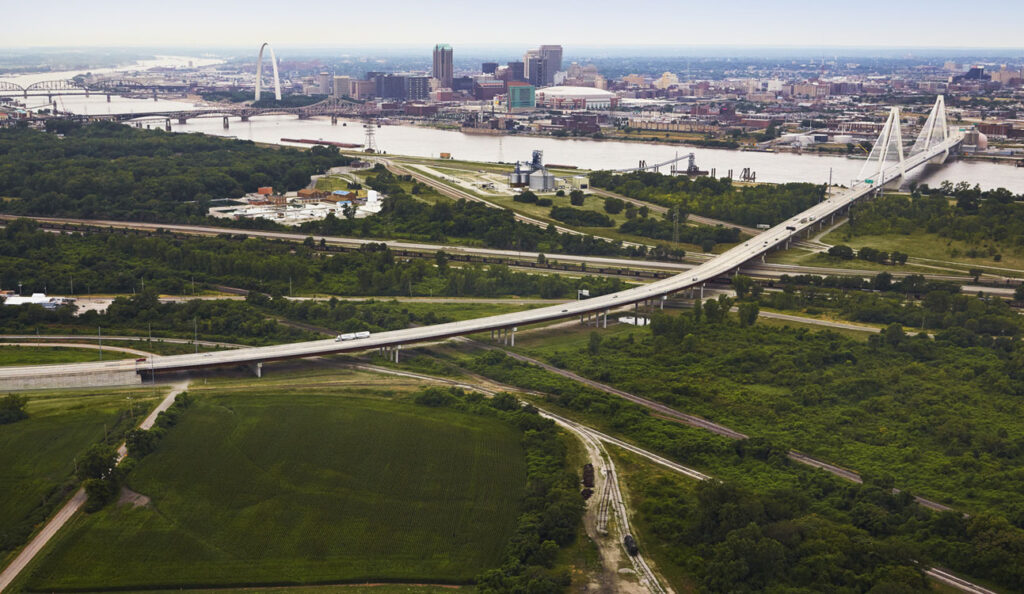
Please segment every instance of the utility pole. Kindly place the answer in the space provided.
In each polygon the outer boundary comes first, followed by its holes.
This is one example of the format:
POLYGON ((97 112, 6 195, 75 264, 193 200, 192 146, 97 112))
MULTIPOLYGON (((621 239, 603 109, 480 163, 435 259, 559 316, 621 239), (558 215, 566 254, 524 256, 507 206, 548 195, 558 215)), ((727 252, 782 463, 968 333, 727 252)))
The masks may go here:
POLYGON ((197 317, 194 317, 194 337, 195 353, 198 353, 197 330, 197 317))
POLYGON ((99 353, 100 361, 104 360, 103 359, 102 342, 102 329, 101 327, 102 326, 98 327, 98 335, 99 353))

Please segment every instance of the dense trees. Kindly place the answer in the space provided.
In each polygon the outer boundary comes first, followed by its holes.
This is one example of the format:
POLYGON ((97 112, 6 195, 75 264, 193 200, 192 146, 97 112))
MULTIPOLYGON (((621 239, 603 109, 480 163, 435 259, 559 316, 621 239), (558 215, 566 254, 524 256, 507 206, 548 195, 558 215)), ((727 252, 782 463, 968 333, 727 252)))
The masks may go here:
POLYGON ((638 172, 622 174, 601 171, 591 174, 591 183, 596 187, 604 188, 626 196, 670 207, 681 207, 684 211, 721 219, 744 225, 774 224, 819 202, 824 196, 824 187, 803 183, 734 187, 728 179, 716 179, 708 177, 689 178, 685 176, 673 176, 650 172, 638 172))
POLYGON ((586 227, 614 227, 614 222, 606 214, 591 210, 568 207, 560 207, 556 206, 551 209, 551 217, 559 221, 572 225, 586 227))
POLYGON ((324 172, 329 167, 348 163, 352 159, 340 155, 335 148, 316 147, 309 151, 284 148, 261 148, 250 142, 192 134, 170 134, 159 131, 140 130, 114 123, 96 123, 70 130, 63 139, 34 130, 16 128, 0 130, 0 195, 17 199, 0 202, 0 210, 21 214, 159 221, 195 221, 204 217, 212 200, 239 196, 260 186, 272 186, 281 191, 299 189, 307 184, 311 175, 324 172))
POLYGON ((728 228, 720 226, 698 225, 675 225, 673 221, 666 219, 656 219, 652 217, 642 217, 625 221, 620 227, 621 232, 661 240, 670 241, 676 238, 681 242, 701 245, 708 241, 713 246, 718 243, 737 243, 740 239, 740 231, 736 228, 728 228))
POLYGON ((872 279, 810 276, 782 277, 782 291, 762 294, 760 301, 763 306, 787 310, 801 309, 810 313, 819 313, 823 310, 831 310, 848 320, 880 324, 898 324, 938 331, 937 340, 964 346, 986 346, 1009 352, 1017 348, 1016 340, 1024 331, 1024 321, 1004 300, 993 298, 982 299, 962 294, 956 284, 926 281, 920 275, 910 275, 895 283, 889 273, 881 273, 872 279), (872 289, 877 292, 866 293, 847 289, 872 289), (906 300, 907 295, 920 300, 906 300))
MULTIPOLYGON (((45 232, 29 220, 16 220, 0 232, 0 286, 9 287, 22 283, 26 290, 71 292, 72 283, 77 292, 140 293, 143 287, 170 294, 192 293, 195 287, 224 285, 278 295, 317 292, 345 295, 440 295, 463 296, 539 295, 552 298, 573 296, 579 283, 561 276, 543 276, 514 271, 503 265, 452 267, 442 251, 432 264, 428 259, 401 260, 383 244, 369 244, 359 251, 338 253, 328 257, 317 253, 310 237, 307 245, 236 236, 178 238, 168 235, 146 237, 123 233, 58 235, 45 232)), ((618 279, 587 278, 582 282, 598 294, 619 290, 626 285, 618 279)))

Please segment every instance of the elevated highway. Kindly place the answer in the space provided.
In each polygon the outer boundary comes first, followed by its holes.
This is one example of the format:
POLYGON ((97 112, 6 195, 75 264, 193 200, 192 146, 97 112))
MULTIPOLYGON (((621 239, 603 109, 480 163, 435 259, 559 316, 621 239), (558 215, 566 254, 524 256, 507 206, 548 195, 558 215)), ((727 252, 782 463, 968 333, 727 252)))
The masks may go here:
MULTIPOLYGON (((669 295, 694 288, 701 289, 709 281, 717 277, 736 273, 745 263, 761 259, 771 250, 786 246, 793 240, 813 231, 836 215, 844 213, 855 202, 877 192, 886 185, 899 180, 908 172, 930 161, 942 161, 961 144, 964 135, 944 128, 937 134, 926 122, 924 133, 928 133, 929 140, 905 158, 899 146, 899 160, 890 159, 890 151, 883 147, 877 162, 871 159, 864 165, 872 177, 857 181, 849 188, 684 273, 620 292, 564 304, 470 320, 377 333, 365 338, 338 342, 333 339, 231 350, 221 352, 154 357, 143 361, 118 361, 49 366, 11 367, 0 371, 0 389, 19 389, 27 387, 46 387, 39 382, 51 381, 64 386, 90 374, 121 384, 129 377, 137 384, 145 375, 222 366, 250 365, 259 376, 264 362, 379 349, 388 350, 397 361, 399 349, 405 345, 485 332, 495 333, 499 340, 514 343, 516 329, 520 326, 576 317, 595 316, 606 323, 608 312, 626 306, 658 308, 669 295)), ((898 111, 895 107, 879 144, 888 146, 893 125, 898 128, 898 111)), ((933 119, 942 102, 940 97, 932 114, 933 119)))

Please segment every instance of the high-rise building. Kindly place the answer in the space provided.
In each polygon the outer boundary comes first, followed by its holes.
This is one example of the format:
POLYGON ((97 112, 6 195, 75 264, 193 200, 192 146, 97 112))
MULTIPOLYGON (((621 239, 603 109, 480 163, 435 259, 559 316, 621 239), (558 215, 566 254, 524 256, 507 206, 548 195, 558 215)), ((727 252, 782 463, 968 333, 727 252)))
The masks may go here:
POLYGON ((376 77, 376 96, 383 99, 406 100, 425 100, 430 96, 429 77, 417 74, 387 74, 376 77))
POLYGON ((561 70, 563 49, 561 45, 543 45, 536 49, 527 51, 524 55, 524 78, 532 84, 539 87, 553 85, 555 74, 561 70))
POLYGON ((539 49, 539 53, 544 64, 545 74, 546 77, 545 84, 552 84, 555 73, 562 70, 562 65, 563 49, 561 45, 541 45, 539 49))
POLYGON ((442 88, 451 88, 453 76, 453 51, 450 45, 446 44, 436 44, 433 53, 433 77, 439 81, 442 88))
POLYGON ((348 76, 333 76, 333 95, 336 97, 340 97, 351 96, 351 78, 348 76))
POLYGON ((526 81, 525 70, 525 66, 524 62, 518 61, 507 63, 507 81, 526 81))
POLYGON ((482 73, 487 74, 494 74, 498 68, 499 64, 495 62, 484 62, 481 69, 482 73))
POLYGON ((331 74, 327 72, 320 72, 318 78, 319 94, 326 95, 330 95, 333 90, 333 78, 331 74))

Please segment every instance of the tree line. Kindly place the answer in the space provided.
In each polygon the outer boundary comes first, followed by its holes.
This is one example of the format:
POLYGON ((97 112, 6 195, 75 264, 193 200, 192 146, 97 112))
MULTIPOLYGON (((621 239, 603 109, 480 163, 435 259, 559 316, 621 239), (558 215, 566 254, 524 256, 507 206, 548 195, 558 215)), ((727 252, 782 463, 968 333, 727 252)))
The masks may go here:
POLYGON ((588 277, 581 280, 557 275, 541 275, 513 270, 503 265, 452 265, 446 253, 440 251, 434 260, 397 258, 385 244, 369 244, 356 251, 323 254, 311 237, 302 243, 248 237, 243 234, 181 238, 166 234, 143 236, 127 232, 72 234, 47 233, 31 220, 17 219, 0 231, 0 287, 11 288, 21 285, 28 292, 72 293, 135 293, 148 289, 175 295, 195 293, 209 287, 227 286, 277 295, 320 293, 360 296, 540 296, 546 298, 574 297, 577 288, 587 288, 598 294, 620 290, 626 286, 620 279, 588 277))
POLYGON ((794 183, 737 187, 727 178, 717 179, 706 176, 694 177, 665 175, 654 172, 637 172, 618 174, 607 171, 598 171, 590 175, 591 184, 629 197, 680 210, 680 220, 685 220, 685 213, 693 213, 744 225, 777 224, 823 200, 826 187, 807 183, 794 183))
POLYGON ((259 147, 255 143, 196 134, 176 134, 155 130, 141 130, 108 121, 66 128, 63 138, 40 131, 16 127, 0 130, 0 195, 13 198, 0 202, 0 211, 9 213, 84 218, 177 222, 204 222, 210 202, 218 199, 237 198, 262 186, 272 186, 280 192, 300 189, 308 184, 311 175, 323 173, 330 167, 348 164, 353 160, 340 154, 336 147, 314 147, 310 150, 259 147))

